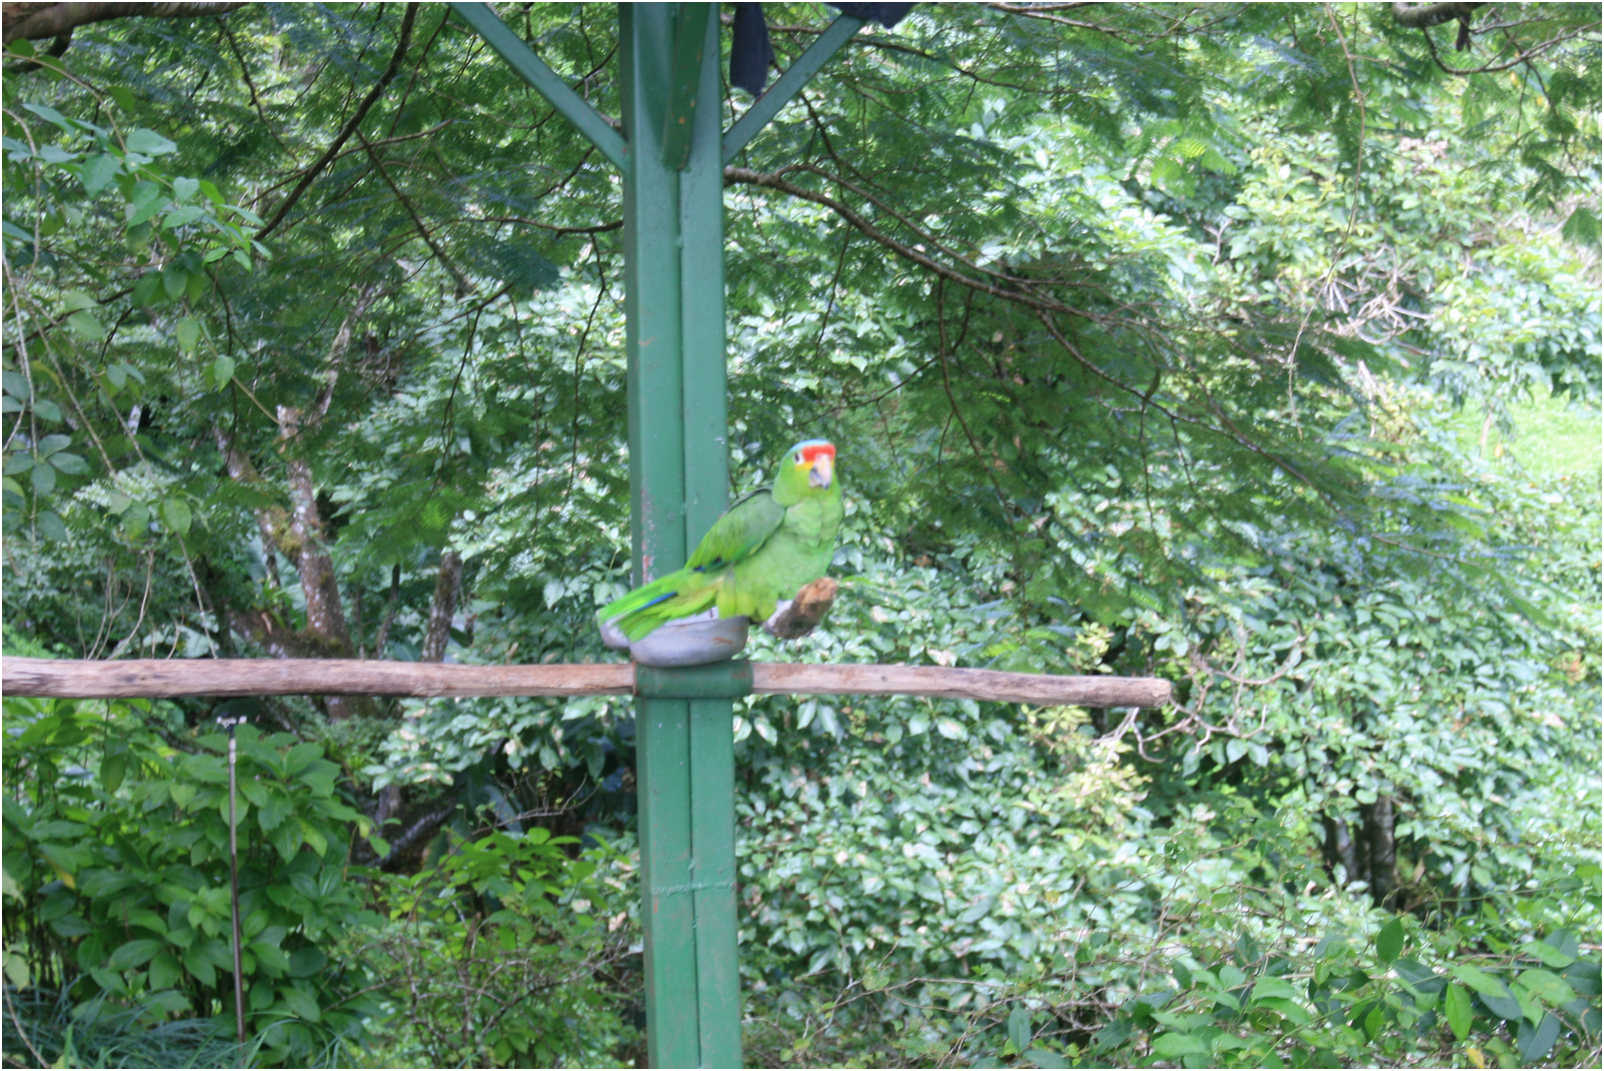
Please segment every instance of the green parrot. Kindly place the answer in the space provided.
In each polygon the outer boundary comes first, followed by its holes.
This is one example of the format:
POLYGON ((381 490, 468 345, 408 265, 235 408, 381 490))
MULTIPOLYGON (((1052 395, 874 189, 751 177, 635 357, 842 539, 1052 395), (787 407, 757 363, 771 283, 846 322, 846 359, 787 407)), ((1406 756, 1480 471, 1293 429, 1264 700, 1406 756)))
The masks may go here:
POLYGON ((699 613, 716 604, 720 617, 744 616, 761 623, 775 611, 776 603, 824 574, 830 563, 843 510, 841 489, 835 473, 835 447, 825 440, 807 440, 794 445, 781 460, 772 487, 752 492, 734 503, 705 534, 683 568, 637 588, 597 611, 598 622, 611 622, 633 643, 667 622, 699 613))

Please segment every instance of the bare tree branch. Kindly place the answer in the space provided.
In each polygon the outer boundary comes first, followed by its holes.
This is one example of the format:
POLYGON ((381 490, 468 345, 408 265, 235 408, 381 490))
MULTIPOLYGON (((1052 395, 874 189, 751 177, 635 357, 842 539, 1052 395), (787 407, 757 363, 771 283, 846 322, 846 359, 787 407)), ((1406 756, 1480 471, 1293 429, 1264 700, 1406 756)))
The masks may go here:
POLYGON ((409 45, 418 5, 407 4, 396 46, 387 68, 318 160, 304 171, 298 183, 280 204, 272 217, 257 232, 255 236, 259 240, 275 230, 317 176, 333 160, 399 71, 409 45))
POLYGON ((1450 2, 1414 4, 1394 2, 1391 7, 1395 20, 1402 26, 1413 28, 1422 28, 1434 26, 1456 20, 1466 20, 1475 9, 1485 4, 1474 2, 1450 2))

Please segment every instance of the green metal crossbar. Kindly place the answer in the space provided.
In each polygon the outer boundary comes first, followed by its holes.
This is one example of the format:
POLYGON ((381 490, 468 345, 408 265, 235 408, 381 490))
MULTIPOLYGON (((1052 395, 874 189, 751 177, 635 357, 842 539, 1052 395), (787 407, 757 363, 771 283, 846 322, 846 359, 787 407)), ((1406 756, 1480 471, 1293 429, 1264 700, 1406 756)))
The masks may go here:
POLYGON ((610 126, 602 116, 576 93, 509 28, 500 20, 486 3, 461 3, 453 6, 453 11, 472 28, 528 83, 572 123, 621 171, 625 166, 627 148, 625 138, 610 126))
POLYGON ((803 87, 863 25, 864 19, 841 14, 754 103, 732 126, 723 138, 721 163, 729 163, 746 145, 803 87))
MULTIPOLYGON (((457 4, 453 10, 600 150, 623 174, 632 546, 639 582, 674 570, 726 506, 728 489, 722 169, 862 24, 862 19, 840 16, 726 134, 720 130, 719 23, 715 4, 619 4, 622 135, 545 64, 485 3, 457 4)), ((637 771, 644 912, 648 1060, 655 1067, 734 1067, 741 1061, 734 835, 733 697, 750 692, 752 670, 743 662, 675 671, 638 668, 637 771)))

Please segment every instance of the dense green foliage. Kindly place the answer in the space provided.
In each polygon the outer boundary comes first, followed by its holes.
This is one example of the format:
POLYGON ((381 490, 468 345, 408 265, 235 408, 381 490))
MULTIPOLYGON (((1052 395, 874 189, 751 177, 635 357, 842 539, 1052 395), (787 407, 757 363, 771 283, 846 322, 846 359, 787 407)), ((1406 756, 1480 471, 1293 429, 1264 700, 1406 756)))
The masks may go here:
MULTIPOLYGON (((1600 1052, 1599 11, 1585 4, 1478 8, 1463 52, 1450 26, 1406 26, 1393 5, 1211 5, 1197 10, 1110 4, 1086 8, 923 5, 892 31, 868 28, 726 170, 732 491, 759 484, 777 447, 815 433, 838 443, 848 498, 834 613, 804 648, 755 639, 750 657, 1162 675, 1178 683, 1173 709, 1097 712, 910 700, 746 699, 736 716, 746 1050, 752 1064, 1596 1065, 1600 1052)), ((4 502, 7 653, 77 656, 332 655, 483 662, 603 660, 589 617, 628 582, 619 182, 598 155, 443 7, 264 5, 209 19, 128 18, 78 28, 67 48, 10 39, 4 93, 4 502)), ((264 701, 240 731, 240 856, 250 1063, 555 1064, 638 1057, 632 710, 623 700, 368 700, 264 701)), ((206 703, 4 701, 7 1060, 167 1063, 197 1031, 221 1046, 234 1038, 223 737, 206 703)), ((503 17, 603 113, 617 115, 614 17, 603 5, 507 5, 503 17)), ((766 5, 783 66, 823 25, 812 5, 766 5)))
MULTIPOLYGON (((178 712, 142 701, 107 703, 8 699, 5 776, 14 793, 5 800, 5 873, 7 881, 7 979, 13 985, 53 988, 78 977, 91 984, 92 1001, 131 997, 146 1013, 207 1017, 219 1005, 231 1031, 234 1016, 226 741, 219 731, 185 739, 178 712)), ((363 897, 347 873, 348 842, 368 822, 338 797, 337 767, 322 756, 322 745, 244 725, 238 733, 239 906, 247 1029, 261 1049, 255 1056, 286 1064, 323 1062, 358 1035, 377 1005, 361 994, 368 981, 362 968, 331 961, 326 951, 364 920, 363 897)))
POLYGON ((389 1059, 407 1066, 617 1066, 640 1038, 623 1020, 630 1008, 617 995, 639 980, 622 964, 635 931, 625 925, 628 915, 622 904, 634 894, 595 876, 599 851, 575 861, 563 849, 577 841, 534 830, 498 831, 455 843, 437 865, 404 877, 385 876, 376 891, 390 919, 353 952, 384 967, 392 976, 384 990, 398 1007, 387 1010, 397 1038, 389 1059))

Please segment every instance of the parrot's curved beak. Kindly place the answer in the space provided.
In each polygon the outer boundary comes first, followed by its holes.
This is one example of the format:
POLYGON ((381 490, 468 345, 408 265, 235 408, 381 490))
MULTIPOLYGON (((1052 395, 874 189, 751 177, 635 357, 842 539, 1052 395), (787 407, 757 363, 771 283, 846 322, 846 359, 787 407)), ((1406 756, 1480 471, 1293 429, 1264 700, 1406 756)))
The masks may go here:
POLYGON ((808 479, 811 487, 824 489, 830 487, 833 477, 834 458, 829 454, 821 453, 813 460, 808 479))

